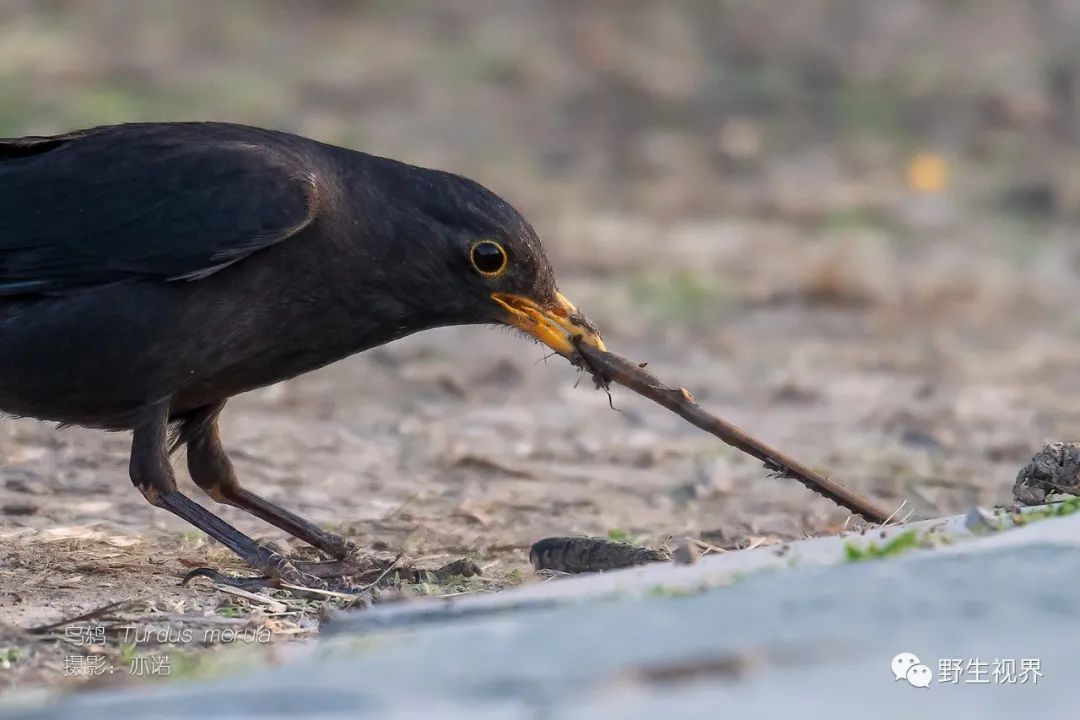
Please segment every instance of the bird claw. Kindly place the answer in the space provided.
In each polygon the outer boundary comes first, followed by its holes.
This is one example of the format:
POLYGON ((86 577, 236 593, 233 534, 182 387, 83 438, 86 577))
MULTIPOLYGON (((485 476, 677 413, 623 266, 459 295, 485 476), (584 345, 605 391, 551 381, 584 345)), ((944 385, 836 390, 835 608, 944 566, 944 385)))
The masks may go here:
POLYGON ((181 584, 186 585, 192 580, 199 577, 207 578, 213 583, 238 588, 249 592, 270 588, 287 589, 295 593, 323 599, 328 595, 360 595, 365 590, 350 583, 355 582, 376 582, 383 576, 397 567, 400 559, 383 560, 362 552, 355 544, 349 543, 351 552, 346 559, 312 561, 308 560, 291 560, 275 552, 270 553, 256 568, 265 574, 257 576, 232 576, 208 567, 195 568, 186 574, 181 584), (340 582, 327 582, 334 579, 340 582))
POLYGON ((339 546, 334 548, 330 554, 333 559, 338 561, 345 562, 351 561, 363 557, 363 552, 359 545, 349 540, 342 538, 339 546))
POLYGON ((197 577, 205 577, 215 584, 237 588, 248 592, 264 590, 268 588, 285 589, 303 597, 323 600, 334 597, 356 601, 371 602, 373 588, 392 572, 398 571, 406 578, 419 577, 422 572, 402 562, 403 556, 387 559, 364 551, 353 542, 342 540, 340 556, 335 560, 309 560, 291 559, 263 544, 260 557, 250 563, 253 568, 264 573, 258 576, 238 576, 228 575, 212 568, 202 567, 191 570, 183 579, 184 586, 197 577))
POLYGON ((356 552, 345 558, 325 561, 294 561, 295 566, 301 571, 318 578, 335 578, 372 579, 384 572, 397 566, 400 559, 383 560, 368 554, 363 554, 357 547, 356 552))
POLYGON ((200 567, 192 570, 185 575, 181 584, 186 585, 195 578, 202 577, 210 580, 213 584, 231 587, 250 592, 257 592, 269 589, 286 589, 295 594, 306 598, 324 600, 330 597, 341 597, 352 600, 360 599, 363 595, 364 589, 344 583, 329 583, 322 579, 313 575, 298 571, 280 576, 263 575, 255 576, 238 576, 228 575, 212 568, 200 567))
POLYGON ((237 576, 227 575, 215 569, 207 567, 199 567, 188 572, 181 581, 181 586, 186 586, 193 580, 201 577, 209 580, 216 585, 223 585, 236 588, 250 592, 254 592, 274 585, 274 579, 267 576, 237 576))
POLYGON ((186 585, 192 580, 198 577, 205 577, 214 583, 226 585, 249 591, 285 585, 316 591, 330 591, 329 585, 321 578, 315 575, 300 571, 293 562, 279 553, 270 552, 257 568, 265 574, 261 576, 230 576, 212 568, 204 567, 193 569, 185 575, 181 584, 186 585))

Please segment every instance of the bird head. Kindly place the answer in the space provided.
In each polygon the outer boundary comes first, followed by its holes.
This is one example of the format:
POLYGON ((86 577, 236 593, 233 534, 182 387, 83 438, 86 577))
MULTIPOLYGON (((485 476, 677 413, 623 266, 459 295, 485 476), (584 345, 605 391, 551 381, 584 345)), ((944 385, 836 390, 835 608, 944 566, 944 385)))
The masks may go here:
POLYGON ((403 175, 393 189, 395 205, 401 212, 394 226, 402 228, 416 252, 410 262, 416 282, 424 285, 423 292, 413 292, 411 296, 423 298, 425 316, 441 318, 439 324, 500 324, 514 328, 570 359, 578 343, 605 350, 595 326, 557 289, 554 274, 540 241, 530 224, 506 201, 472 180, 445 172, 398 166, 403 175))

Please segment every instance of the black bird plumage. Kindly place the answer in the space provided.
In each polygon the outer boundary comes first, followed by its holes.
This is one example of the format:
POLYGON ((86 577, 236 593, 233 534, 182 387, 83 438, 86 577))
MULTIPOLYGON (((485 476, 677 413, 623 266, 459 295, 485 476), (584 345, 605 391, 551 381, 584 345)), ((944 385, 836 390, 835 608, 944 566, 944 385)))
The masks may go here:
POLYGON ((216 417, 230 396, 306 372, 344 357, 427 328, 461 324, 500 323, 515 326, 567 354, 574 341, 602 345, 592 326, 556 290, 554 276, 533 228, 507 202, 472 180, 278 132, 224 123, 150 123, 102 127, 56 136, 0 140, 0 412, 72 424, 134 432, 130 477, 150 501, 188 519, 264 571, 296 579, 292 567, 177 492, 167 456, 168 427, 178 427, 194 480, 217 500, 241 506, 340 558, 347 543, 240 488, 217 435, 216 417), (506 261, 502 273, 485 275, 469 262, 475 244, 497 242, 506 261))

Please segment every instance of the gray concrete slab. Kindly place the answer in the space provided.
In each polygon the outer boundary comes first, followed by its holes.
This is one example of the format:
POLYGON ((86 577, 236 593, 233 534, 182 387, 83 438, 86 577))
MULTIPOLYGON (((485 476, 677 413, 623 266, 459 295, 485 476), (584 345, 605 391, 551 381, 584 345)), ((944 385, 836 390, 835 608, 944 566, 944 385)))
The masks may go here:
POLYGON ((764 548, 708 558, 691 567, 655 566, 548 583, 492 596, 391 606, 332 620, 311 652, 289 664, 211 681, 163 684, 137 689, 80 694, 46 706, 37 701, 0 711, 0 718, 50 719, 259 718, 293 717, 590 718, 842 717, 853 714, 908 720, 920 713, 950 713, 957 717, 1013 718, 1025 713, 1050 718, 1077 716, 1072 670, 1080 656, 1073 627, 1080 603, 1080 515, 1041 520, 1016 529, 984 534, 977 514, 888 530, 886 540, 908 530, 949 540, 946 544, 881 560, 844 562, 844 543, 882 542, 881 538, 824 538, 794 544, 788 549, 764 548), (917 688, 893 677, 889 662, 898 652, 914 652, 933 672, 931 687, 917 688), (1024 684, 996 682, 989 676, 995 659, 1038 660, 1040 676, 1024 684), (986 684, 940 682, 939 660, 985 661, 986 684))

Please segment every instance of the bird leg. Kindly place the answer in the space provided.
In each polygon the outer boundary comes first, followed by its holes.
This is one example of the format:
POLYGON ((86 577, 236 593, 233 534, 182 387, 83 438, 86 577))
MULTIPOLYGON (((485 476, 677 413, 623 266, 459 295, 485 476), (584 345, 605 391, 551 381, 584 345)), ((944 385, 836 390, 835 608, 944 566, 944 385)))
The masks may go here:
POLYGON ((180 435, 187 445, 187 461, 190 474, 195 483, 217 502, 231 505, 246 511, 283 530, 295 537, 326 553, 336 560, 345 561, 358 555, 360 551, 356 545, 337 534, 323 529, 294 513, 278 506, 240 486, 233 467, 223 448, 218 431, 217 417, 224 405, 217 405, 186 417, 180 435))
POLYGON ((147 407, 141 414, 134 426, 129 472, 132 482, 152 505, 165 509, 180 517, 223 544, 248 564, 271 578, 294 585, 320 588, 326 585, 319 578, 301 572, 283 556, 259 544, 178 491, 166 448, 169 405, 168 399, 147 407))

